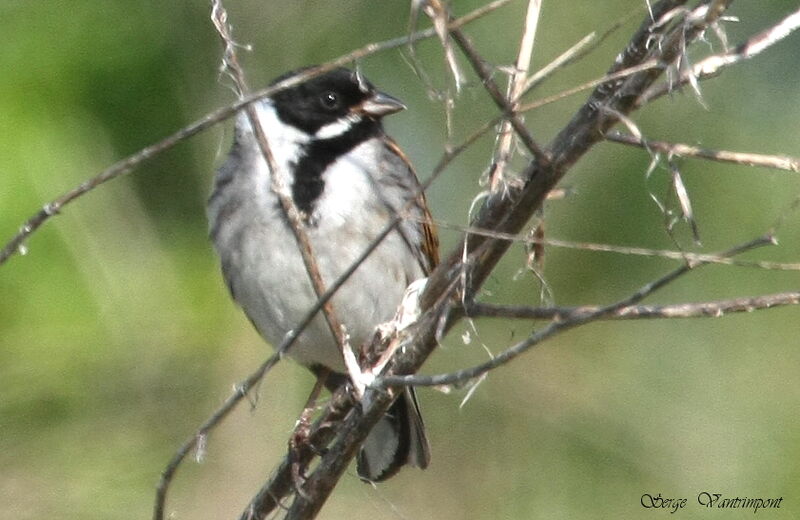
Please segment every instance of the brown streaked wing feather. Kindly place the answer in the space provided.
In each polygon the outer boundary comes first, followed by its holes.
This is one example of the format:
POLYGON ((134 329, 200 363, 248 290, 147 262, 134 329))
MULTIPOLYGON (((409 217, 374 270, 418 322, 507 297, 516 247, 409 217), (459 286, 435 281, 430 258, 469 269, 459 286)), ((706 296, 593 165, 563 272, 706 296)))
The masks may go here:
POLYGON ((386 135, 384 142, 390 151, 402 160, 412 175, 415 187, 419 192, 417 199, 417 206, 422 211, 423 217, 423 221, 419 223, 423 237, 423 241, 421 245, 421 251, 425 258, 419 260, 424 273, 427 275, 439 264, 439 242, 438 237, 431 213, 428 208, 426 198, 423 192, 414 168, 408 157, 394 140, 386 135))

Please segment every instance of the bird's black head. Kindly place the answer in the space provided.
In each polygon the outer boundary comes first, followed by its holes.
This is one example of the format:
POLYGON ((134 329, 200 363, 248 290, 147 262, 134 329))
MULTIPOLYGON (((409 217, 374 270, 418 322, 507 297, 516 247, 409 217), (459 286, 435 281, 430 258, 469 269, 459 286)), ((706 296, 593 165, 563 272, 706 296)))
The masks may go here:
MULTIPOLYGON (((344 68, 337 68, 300 84, 276 93, 271 97, 279 117, 284 123, 289 124, 312 135, 327 127, 334 133, 338 130, 345 131, 348 127, 368 121, 379 127, 381 117, 401 110, 406 107, 396 98, 377 91, 373 85, 360 74, 344 68)), ((275 79, 272 84, 277 84, 310 68, 306 67, 285 74, 275 79)))

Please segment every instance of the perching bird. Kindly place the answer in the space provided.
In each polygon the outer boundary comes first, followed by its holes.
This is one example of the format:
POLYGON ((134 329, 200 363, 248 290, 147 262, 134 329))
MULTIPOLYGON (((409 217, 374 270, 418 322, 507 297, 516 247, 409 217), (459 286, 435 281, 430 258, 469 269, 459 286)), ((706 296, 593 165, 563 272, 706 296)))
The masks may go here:
MULTIPOLYGON (((280 175, 286 180, 295 206, 300 210, 324 285, 328 287, 343 273, 402 209, 407 216, 380 244, 332 298, 334 312, 346 328, 352 345, 359 346, 372 335, 377 325, 392 319, 408 284, 427 275, 438 261, 438 241, 413 168, 396 143, 384 133, 381 118, 406 108, 398 99, 380 92, 358 73, 340 67, 277 93, 255 104, 280 175)), ((265 339, 278 346, 289 331, 295 327, 317 300, 295 239, 278 198, 271 188, 270 173, 245 112, 236 119, 234 143, 225 163, 218 170, 208 206, 211 239, 221 260, 223 274, 233 297, 265 339)), ((378 482, 394 475, 404 463, 425 469, 430 459, 430 451, 414 390, 410 387, 401 392, 385 417, 373 429, 358 454, 357 469, 361 479, 378 482)), ((341 352, 322 315, 318 315, 288 351, 288 355, 319 375, 325 367, 333 372, 325 383, 331 389, 347 381, 341 352)), ((276 83, 300 73, 303 69, 280 76, 276 83)))

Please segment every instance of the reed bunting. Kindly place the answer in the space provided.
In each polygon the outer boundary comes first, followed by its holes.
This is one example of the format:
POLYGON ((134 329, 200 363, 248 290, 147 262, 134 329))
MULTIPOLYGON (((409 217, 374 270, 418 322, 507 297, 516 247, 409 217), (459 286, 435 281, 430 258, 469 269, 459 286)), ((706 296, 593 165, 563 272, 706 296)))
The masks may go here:
MULTIPOLYGON (((383 131, 382 118, 406 108, 398 99, 380 92, 357 72, 339 68, 285 89, 255 104, 278 170, 301 214, 325 287, 329 287, 367 248, 399 211, 405 217, 348 279, 331 300, 335 312, 356 348, 373 336, 376 326, 392 319, 408 284, 427 275, 438 261, 438 243, 427 206, 411 164, 395 142, 383 131)), ((271 174, 258 145, 246 113, 241 112, 236 119, 233 145, 226 160, 217 172, 207 209, 211 236, 230 292, 264 339, 276 346, 295 327, 317 300, 293 234, 277 196, 271 188, 271 174)), ((386 416, 377 424, 364 443, 356 460, 360 478, 377 482, 393 476, 405 463, 425 469, 430 459, 430 451, 414 390, 409 387, 399 394, 386 416)), ((331 390, 348 381, 340 349, 320 313, 286 353, 318 375, 330 370, 326 385, 331 390)), ((306 70, 302 68, 275 79, 275 84, 306 70)))

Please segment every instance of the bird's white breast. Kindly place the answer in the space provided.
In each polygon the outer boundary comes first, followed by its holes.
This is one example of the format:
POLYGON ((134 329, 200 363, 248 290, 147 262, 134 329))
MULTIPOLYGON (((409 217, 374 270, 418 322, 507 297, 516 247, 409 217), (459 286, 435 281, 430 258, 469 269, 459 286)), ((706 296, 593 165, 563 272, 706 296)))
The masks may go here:
MULTIPOLYGON (((228 194, 209 208, 210 217, 225 215, 215 242, 234 296, 261 333, 273 346, 278 346, 288 332, 296 326, 316 301, 303 260, 271 186, 269 170, 254 141, 240 151, 241 169, 224 189, 228 194)), ((381 195, 377 166, 383 145, 378 139, 371 139, 357 146, 344 156, 334 161, 323 174, 324 189, 317 200, 306 230, 325 285, 330 286, 362 253, 382 230, 391 216, 381 195)), ((423 275, 416 259, 401 236, 396 232, 389 235, 351 277, 333 299, 334 312, 347 329, 355 349, 368 338, 376 325, 392 318, 407 285, 423 275)), ((291 188, 290 167, 296 163, 309 136, 280 122, 272 105, 265 103, 259 106, 260 118, 281 176, 287 188, 291 188)), ((319 315, 288 353, 304 365, 318 364, 343 372, 341 356, 324 319, 319 315)), ((247 120, 240 114, 237 124, 242 135, 252 134, 247 120)))

